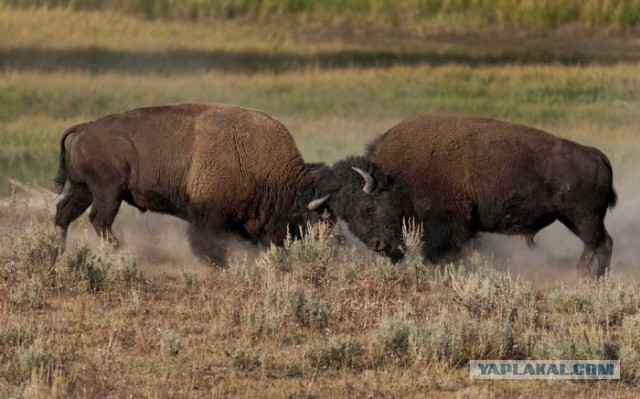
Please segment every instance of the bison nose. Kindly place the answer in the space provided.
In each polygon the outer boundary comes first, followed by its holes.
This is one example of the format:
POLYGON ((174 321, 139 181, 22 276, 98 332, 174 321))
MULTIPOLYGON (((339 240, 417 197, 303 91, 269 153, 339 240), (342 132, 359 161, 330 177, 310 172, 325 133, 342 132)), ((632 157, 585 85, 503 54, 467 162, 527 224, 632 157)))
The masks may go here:
POLYGON ((376 252, 380 252, 385 250, 386 248, 387 250, 388 245, 385 241, 381 240, 375 240, 373 244, 372 249, 376 252))

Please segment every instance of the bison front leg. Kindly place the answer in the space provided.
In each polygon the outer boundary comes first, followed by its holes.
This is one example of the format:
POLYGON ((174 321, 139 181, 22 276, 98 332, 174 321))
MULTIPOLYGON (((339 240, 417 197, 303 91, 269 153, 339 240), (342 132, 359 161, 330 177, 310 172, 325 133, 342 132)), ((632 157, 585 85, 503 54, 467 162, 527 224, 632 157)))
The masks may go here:
POLYGON ((194 254, 205 262, 208 263, 214 264, 221 267, 226 266, 226 242, 221 235, 220 230, 205 226, 203 226, 198 223, 192 223, 189 227, 188 237, 191 248, 194 254))
POLYGON ((423 255, 425 260, 430 263, 437 264, 445 264, 459 259, 463 245, 470 239, 469 229, 464 220, 448 213, 436 215, 428 215, 419 219, 424 226, 423 245, 423 255))

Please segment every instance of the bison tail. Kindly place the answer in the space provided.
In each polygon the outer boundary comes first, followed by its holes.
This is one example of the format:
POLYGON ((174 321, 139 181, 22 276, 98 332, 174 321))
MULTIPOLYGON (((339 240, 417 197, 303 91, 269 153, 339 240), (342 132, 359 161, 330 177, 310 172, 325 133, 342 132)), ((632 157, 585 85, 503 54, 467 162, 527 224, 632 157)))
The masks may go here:
POLYGON ((77 125, 70 128, 64 132, 60 140, 60 148, 59 165, 57 175, 54 179, 54 183, 61 193, 68 178, 67 173, 65 166, 65 158, 66 154, 65 141, 67 137, 71 134, 76 132, 81 125, 77 125))
POLYGON ((616 191, 615 191, 612 186, 608 196, 608 201, 609 209, 611 209, 615 207, 618 199, 616 191))
POLYGON ((617 193, 614 189, 613 184, 613 173, 611 164, 607 156, 603 152, 601 155, 603 161, 607 167, 609 171, 610 178, 609 183, 609 191, 607 195, 607 200, 608 208, 611 209, 615 207, 617 203, 618 199, 617 193))

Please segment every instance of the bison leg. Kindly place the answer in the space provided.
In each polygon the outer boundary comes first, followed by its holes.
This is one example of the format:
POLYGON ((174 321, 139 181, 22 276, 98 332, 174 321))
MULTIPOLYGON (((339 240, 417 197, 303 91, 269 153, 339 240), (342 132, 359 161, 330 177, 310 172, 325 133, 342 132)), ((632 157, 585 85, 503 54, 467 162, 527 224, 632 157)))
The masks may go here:
POLYGON ((59 230, 58 245, 63 251, 66 247, 66 241, 68 228, 71 223, 86 211, 93 201, 93 197, 86 185, 78 185, 72 184, 62 200, 58 201, 55 219, 55 223, 59 230))
POLYGON ((121 191, 117 189, 102 189, 100 190, 93 190, 94 202, 89 216, 91 224, 92 224, 97 234, 102 238, 113 244, 117 247, 119 243, 117 239, 113 233, 111 228, 119 209, 122 199, 121 191))
POLYGON ((558 219, 584 242, 584 249, 577 264, 577 270, 581 276, 593 275, 590 270, 590 266, 596 256, 598 260, 598 269, 596 274, 598 278, 603 276, 609 268, 610 259, 612 251, 612 240, 604 228, 603 217, 593 216, 579 218, 572 218, 562 217, 558 219))
POLYGON ((596 249, 596 254, 598 262, 598 266, 597 277, 600 278, 605 276, 608 272, 610 268, 610 262, 612 254, 613 244, 612 240, 609 234, 605 231, 605 239, 603 243, 596 249))
POLYGON ((459 259, 464 244, 471 238, 470 229, 463 219, 448 214, 438 215, 429 214, 418 219, 423 224, 424 230, 423 243, 422 247, 424 259, 430 263, 448 263, 459 259))
POLYGON ((212 263, 219 266, 226 266, 226 242, 216 229, 208 228, 197 223, 192 223, 189 227, 188 235, 191 248, 194 254, 199 258, 208 263, 212 263))
POLYGON ((590 270, 590 266, 593 261, 595 255, 595 251, 587 245, 585 244, 583 251, 576 266, 576 269, 580 277, 587 277, 591 274, 590 270))

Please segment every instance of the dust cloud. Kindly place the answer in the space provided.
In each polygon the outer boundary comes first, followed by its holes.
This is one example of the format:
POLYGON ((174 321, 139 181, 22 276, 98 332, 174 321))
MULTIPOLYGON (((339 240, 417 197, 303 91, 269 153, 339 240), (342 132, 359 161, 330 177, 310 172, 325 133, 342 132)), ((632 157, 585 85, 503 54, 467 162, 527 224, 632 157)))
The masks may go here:
MULTIPOLYGON (((529 248, 522 237, 491 234, 484 234, 474 244, 483 259, 491 261, 494 267, 517 274, 521 274, 538 286, 554 285, 559 282, 572 282, 578 279, 575 267, 583 248, 583 242, 558 221, 540 231, 536 237, 537 247, 529 248)), ((613 254, 611 262, 611 276, 639 280, 640 250, 637 240, 637 233, 640 222, 640 196, 631 194, 629 189, 618 191, 619 199, 617 206, 606 214, 605 225, 613 240, 613 254)), ((595 259, 592 267, 596 266, 595 259)))
MULTIPOLYGON (((484 261, 499 269, 522 275, 539 287, 553 286, 559 282, 574 282, 578 278, 574 267, 582 250, 582 242, 560 223, 556 222, 539 233, 536 237, 537 247, 529 248, 522 237, 491 234, 484 234, 469 244, 464 256, 469 256, 472 250, 477 250, 484 261)), ((179 275, 183 269, 198 273, 209 273, 213 267, 201 261, 192 252, 189 244, 187 223, 174 217, 149 212, 142 214, 134 208, 123 203, 113 227, 114 232, 121 242, 122 249, 131 252, 138 259, 141 271, 146 275, 179 275)), ((630 181, 616 184, 619 198, 618 204, 613 210, 608 212, 605 223, 614 243, 611 267, 611 276, 639 280, 640 248, 637 239, 637 233, 640 222, 640 190, 630 181)), ((27 188, 23 184, 17 198, 18 206, 26 206, 35 210, 46 210, 52 220, 56 203, 60 197, 53 193, 42 189, 27 188)), ((264 250, 238 237, 224 237, 229 263, 239 260, 253 261, 264 250)), ((91 246, 99 246, 99 241, 88 222, 86 213, 70 227, 68 241, 71 246, 84 233, 91 246)), ((362 254, 369 253, 364 245, 350 234, 346 225, 341 222, 340 226, 347 245, 355 245, 362 254)), ((0 208, 6 208, 10 201, 2 200, 0 208)), ((220 241, 223 237, 211 237, 220 241)))
MULTIPOLYGON (((120 243, 120 249, 129 252, 138 260, 139 268, 145 276, 162 275, 179 276, 181 272, 186 270, 198 274, 205 274, 214 270, 215 266, 205 262, 194 255, 191 249, 188 237, 188 223, 172 216, 150 212, 142 213, 123 202, 114 223, 113 230, 120 243)), ((50 191, 31 187, 12 181, 11 183, 19 189, 12 198, 0 200, 0 218, 11 212, 9 208, 15 208, 24 216, 19 223, 27 223, 28 218, 34 217, 43 222, 52 222, 55 214, 55 205, 62 197, 50 191)), ((251 261, 260 255, 261 248, 239 237, 226 235, 222 237, 214 237, 210 239, 223 240, 227 250, 227 258, 231 264, 236 260, 243 261, 251 261)), ((66 244, 71 247, 83 238, 91 248, 96 249, 102 244, 88 220, 88 211, 70 225, 66 244)))
MULTIPOLYGON (((171 216, 148 212, 142 214, 136 209, 128 205, 123 204, 112 229, 120 241, 122 249, 128 251, 137 257, 142 272, 149 275, 165 274, 174 275, 184 270, 200 273, 209 273, 214 266, 204 262, 195 256, 191 250, 188 238, 188 226, 187 222, 171 216)), ((214 240, 221 240, 227 249, 227 258, 231 264, 236 260, 246 259, 250 261, 258 256, 261 248, 239 237, 225 235, 220 237, 210 237, 214 240)))

